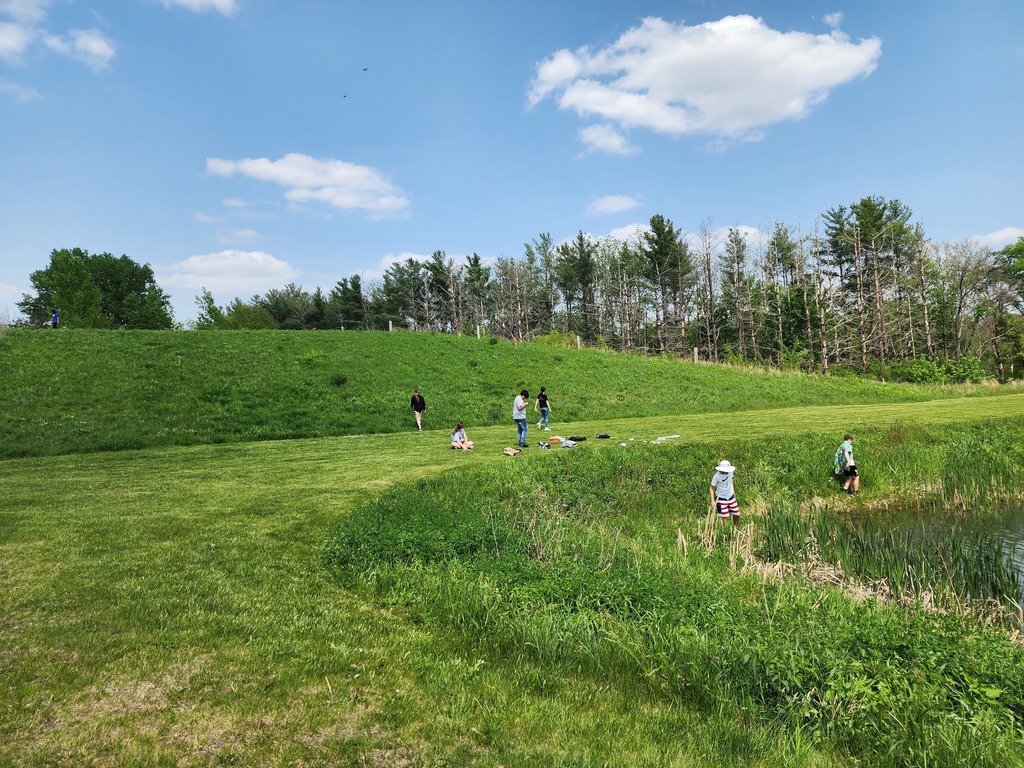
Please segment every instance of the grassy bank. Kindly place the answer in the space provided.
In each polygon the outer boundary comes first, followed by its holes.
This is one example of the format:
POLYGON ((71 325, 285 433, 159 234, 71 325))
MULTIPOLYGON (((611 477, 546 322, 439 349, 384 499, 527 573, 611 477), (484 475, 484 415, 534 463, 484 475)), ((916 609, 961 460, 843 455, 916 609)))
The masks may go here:
POLYGON ((40 331, 20 330, 0 338, 0 457, 43 455, 162 446, 406 431, 412 423, 408 406, 412 388, 418 385, 427 398, 426 429, 449 430, 458 419, 472 427, 508 423, 513 396, 524 387, 535 394, 542 384, 550 392, 555 426, 577 421, 724 412, 806 405, 910 402, 1011 391, 999 388, 890 385, 860 379, 833 379, 637 357, 590 350, 582 351, 430 334, 331 332, 169 332, 40 331))
MULTIPOLYGON (((421 597, 423 588, 452 594, 448 609, 486 587, 463 561, 446 576, 439 563, 407 572, 408 591, 374 592, 340 585, 323 565, 329 526, 387 489, 424 479, 470 503, 491 499, 495 489, 540 510, 537 482, 548 476, 574 519, 563 528, 563 553, 584 552, 620 519, 623 532, 609 541, 608 557, 656 574, 689 574, 693 618, 679 622, 679 648, 690 648, 698 618, 708 644, 730 616, 737 629, 776 617, 757 658, 790 662, 799 682, 833 655, 843 665, 861 664, 860 685, 892 681, 885 658, 903 660, 901 647, 921 652, 922 620, 914 611, 866 603, 859 608, 837 590, 796 581, 761 583, 754 574, 729 570, 727 548, 699 554, 707 464, 724 451, 742 468, 740 492, 747 518, 788 473, 825 491, 836 429, 850 423, 890 428, 905 416, 925 431, 903 446, 943 444, 951 422, 1022 411, 1023 397, 910 404, 805 408, 747 414, 750 419, 670 417, 601 424, 617 435, 633 434, 641 446, 589 441, 580 451, 501 458, 511 430, 505 426, 477 430, 478 452, 454 453, 435 435, 404 434, 187 447, 0 461, 4 494, 0 510, 0 661, 4 694, 0 699, 0 763, 27 766, 281 764, 397 765, 847 765, 867 747, 813 732, 817 716, 775 719, 731 687, 704 686, 703 703, 680 698, 643 654, 630 666, 624 650, 606 676, 594 673, 559 633, 565 621, 622 622, 624 635, 598 634, 590 643, 632 642, 628 627, 641 627, 620 602, 607 620, 600 590, 583 612, 566 608, 573 582, 590 576, 571 566, 549 614, 523 613, 530 644, 517 652, 515 628, 494 612, 484 640, 461 626, 478 618, 479 607, 448 621, 421 597), (854 640, 837 649, 817 646, 822 617, 832 616, 839 628, 858 611, 870 617, 855 624, 865 636, 891 636, 892 647, 874 644, 871 658, 858 657, 854 640), (810 457, 807 475, 776 447, 786 434, 803 436, 810 457), (537 659, 534 645, 569 659, 557 667, 537 659), (643 446, 640 440, 677 433, 679 445, 643 446), (691 558, 680 561, 676 544, 680 526, 691 558), (591 499, 603 495, 607 519, 598 519, 591 499), (475 471, 500 472, 496 487, 475 471), (736 450, 742 442, 764 438, 763 446, 736 450), (676 464, 695 469, 684 479, 676 464), (783 643, 807 635, 803 646, 783 643)), ((900 485, 883 468, 900 452, 857 428, 864 479, 863 506, 870 509, 900 485)), ((961 647, 998 672, 1006 641, 962 617, 961 647)), ((987 722, 983 713, 961 746, 1015 761, 1004 724, 987 722)), ((997 688, 988 672, 956 684, 970 686, 997 688)), ((634 608, 665 609, 645 591, 634 608)), ((949 656, 946 635, 934 633, 937 653, 949 656)), ((741 666, 726 671, 726 679, 748 671, 741 666)), ((1016 689, 1004 687, 996 703, 1016 689)))
MULTIPOLYGON (((823 516, 821 502, 806 510, 829 471, 832 437, 810 435, 733 443, 728 450, 749 522, 737 532, 706 518, 706 485, 722 452, 715 446, 649 447, 633 451, 580 451, 420 481, 361 506, 343 518, 329 547, 329 559, 348 584, 359 586, 380 605, 400 610, 410 620, 458 631, 466 652, 517 676, 525 669, 546 680, 569 674, 685 713, 715 714, 743 730, 742 749, 712 739, 727 761, 741 759, 743 749, 779 728, 790 744, 804 737, 814 750, 872 765, 1004 765, 1020 763, 1024 693, 1024 648, 1014 642, 1014 616, 997 613, 1009 625, 992 626, 990 612, 969 610, 963 599, 1009 601, 1010 595, 976 594, 979 580, 951 555, 944 569, 917 569, 904 557, 900 569, 878 572, 877 554, 907 555, 886 539, 860 546, 877 557, 852 557, 847 541, 859 528, 832 528, 827 585, 810 577, 811 570, 784 567, 771 533, 795 509, 810 527, 823 516), (880 577, 897 602, 863 597, 880 577), (926 609, 920 598, 924 590, 941 610, 926 609), (906 572, 919 577, 916 585, 892 578, 906 572)), ((1005 423, 938 428, 898 424, 859 434, 858 451, 874 499, 936 507, 969 487, 973 500, 986 509, 1021 501, 1024 419, 1005 423)), ((832 521, 871 516, 883 530, 885 512, 858 505, 843 496, 826 503, 832 521)), ((797 567, 806 542, 797 540, 790 565, 797 567)))
MULTIPOLYGON (((765 508, 802 516, 806 496, 829 493, 831 452, 843 431, 856 431, 865 484, 859 505, 840 498, 831 511, 842 519, 882 508, 905 490, 904 471, 931 501, 972 494, 973 467, 950 465, 951 457, 1019 438, 1024 396, 974 397, 1007 389, 934 390, 735 371, 709 366, 406 334, 137 334, 60 332, 10 335, 0 341, 5 455, 29 454, 0 461, 0 764, 19 765, 692 765, 837 766, 862 761, 918 763, 922 743, 941 761, 1020 763, 1009 718, 1019 719, 1016 647, 969 612, 937 616, 912 605, 852 601, 846 592, 799 576, 777 581, 741 565, 770 556, 760 521, 726 543, 702 528, 708 470, 724 454, 743 467, 739 493, 748 519, 765 508), (576 449, 507 459, 499 452, 514 439, 504 397, 509 372, 552 390, 556 428, 614 437, 576 449), (484 415, 469 424, 475 452, 448 451, 445 432, 409 433, 408 388, 416 383, 429 395, 428 425, 439 425, 450 391, 484 415), (336 429, 347 396, 394 404, 380 435, 243 442, 336 429), (397 536, 381 553, 367 549, 342 581, 323 561, 329 528, 350 516, 367 548, 374 534, 397 536), (409 514, 371 527, 377 498, 409 514), (509 558, 479 567, 497 536, 509 558), (998 418, 1008 431, 957 426, 998 418), (494 427, 485 425, 494 398, 501 400, 494 427), (682 437, 655 447, 643 442, 673 433, 682 437)), ((1000 470, 990 498, 1009 502, 1020 480, 1000 470)), ((1001 467, 1023 466, 1012 445, 1001 467)))

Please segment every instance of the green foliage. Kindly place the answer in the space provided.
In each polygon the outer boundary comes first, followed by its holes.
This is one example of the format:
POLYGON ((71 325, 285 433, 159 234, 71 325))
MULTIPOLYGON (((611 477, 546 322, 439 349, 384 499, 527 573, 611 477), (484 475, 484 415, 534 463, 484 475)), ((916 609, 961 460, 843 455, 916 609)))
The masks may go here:
POLYGON ((30 275, 36 294, 25 296, 18 305, 33 325, 41 325, 48 321, 54 309, 60 309, 63 324, 69 328, 168 329, 174 326, 169 299, 156 283, 150 265, 140 265, 124 255, 116 258, 108 253, 90 255, 87 251, 77 248, 52 251, 49 266, 30 275))
MULTIPOLYGON (((457 628, 473 651, 494 661, 528 658, 544 674, 574 673, 622 690, 647 689, 651 695, 705 710, 740 713, 805 733, 815 744, 865 765, 975 764, 996 766, 1020 759, 1020 723, 1024 713, 1024 650, 971 614, 946 614, 850 599, 837 591, 794 580, 762 582, 729 569, 731 529, 711 550, 696 545, 705 524, 706 488, 719 452, 708 445, 558 453, 446 476, 388 493, 340 520, 327 548, 327 561, 384 604, 404 607, 432 625, 457 628), (676 526, 692 543, 688 553, 676 547, 676 526)), ((925 554, 939 540, 885 535, 881 519, 874 531, 833 511, 808 520, 788 510, 829 485, 827 461, 832 445, 826 436, 804 436, 729 445, 742 507, 757 501, 769 509, 761 553, 797 561, 814 531, 826 557, 869 579, 893 577, 901 557, 925 554)), ((859 435, 859 457, 881 489, 927 477, 984 433, 1009 459, 991 471, 1009 485, 1019 485, 1017 447, 1024 434, 1024 420, 994 430, 992 425, 936 431, 905 425, 859 435)), ((976 540, 942 547, 930 560, 902 564, 936 590, 947 579, 964 594, 991 597, 977 590, 989 569, 969 555, 985 555, 984 541, 976 540)), ((968 469, 950 468, 948 482, 960 482, 968 469)))
POLYGON ((923 384, 942 383, 979 383, 989 377, 980 359, 970 355, 964 355, 959 361, 955 360, 941 362, 921 357, 902 362, 892 362, 884 363, 873 359, 869 364, 868 373, 877 378, 888 381, 923 384))

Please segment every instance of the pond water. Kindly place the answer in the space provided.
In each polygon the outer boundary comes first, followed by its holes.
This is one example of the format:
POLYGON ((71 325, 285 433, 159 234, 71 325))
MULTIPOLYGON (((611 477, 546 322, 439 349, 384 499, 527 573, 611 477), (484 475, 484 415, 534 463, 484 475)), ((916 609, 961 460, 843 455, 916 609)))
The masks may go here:
POLYGON ((922 511, 902 512, 904 524, 919 530, 924 527, 934 531, 947 529, 951 532, 956 531, 961 534, 985 534, 999 545, 1016 573, 1019 586, 1018 602, 1024 605, 1024 507, 1007 511, 989 512, 982 512, 965 516, 922 511))

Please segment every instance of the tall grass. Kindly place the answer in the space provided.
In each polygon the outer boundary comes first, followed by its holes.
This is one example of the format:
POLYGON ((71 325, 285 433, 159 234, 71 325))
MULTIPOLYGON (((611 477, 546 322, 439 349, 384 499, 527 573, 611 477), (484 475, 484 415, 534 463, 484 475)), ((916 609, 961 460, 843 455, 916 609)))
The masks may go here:
MULTIPOLYGON (((327 550, 328 561, 351 585, 362 585, 378 601, 410 612, 428 623, 457 629, 467 646, 496 664, 529 663, 548 676, 566 672, 599 680, 619 690, 802 732, 814 744, 868 765, 1005 764, 1022 759, 1020 722, 1024 714, 1024 650, 974 611, 941 611, 849 597, 845 592, 801 578, 766 580, 746 566, 756 549, 770 557, 801 557, 808 539, 821 538, 821 552, 866 580, 897 573, 896 561, 916 551, 922 558, 894 588, 910 591, 953 578, 962 594, 998 595, 983 583, 992 571, 975 542, 945 548, 934 559, 923 556, 928 545, 911 549, 912 537, 858 538, 865 527, 832 510, 807 520, 792 513, 828 486, 832 440, 811 436, 731 445, 728 456, 738 466, 737 485, 745 510, 765 509, 754 528, 706 527, 706 485, 720 452, 711 446, 565 453, 421 482, 368 503, 340 522, 327 550), (956 567, 940 568, 942 557, 955 559, 956 567)), ((925 487, 931 470, 981 434, 994 435, 992 425, 934 430, 901 425, 859 435, 858 452, 866 484, 901 489, 906 497, 943 498, 925 487)), ((1024 428, 1021 419, 1002 429, 996 447, 1015 457, 1024 428)), ((1013 487, 1016 477, 1011 460, 997 488, 1013 487)), ((949 482, 971 467, 944 469, 949 482)))

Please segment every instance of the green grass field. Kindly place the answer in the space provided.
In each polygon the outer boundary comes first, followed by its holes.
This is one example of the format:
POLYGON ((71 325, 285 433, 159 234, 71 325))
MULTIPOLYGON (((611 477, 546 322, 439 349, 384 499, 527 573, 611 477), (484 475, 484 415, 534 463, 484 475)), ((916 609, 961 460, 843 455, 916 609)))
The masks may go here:
POLYGON ((512 398, 525 387, 534 397, 542 385, 550 392, 553 423, 776 408, 784 406, 911 402, 1005 392, 996 387, 895 386, 859 379, 833 379, 628 356, 608 352, 568 349, 429 334, 360 332, 190 332, 30 331, 12 331, 0 343, 0 457, 23 456, 227 442, 401 432, 412 424, 409 402, 413 387, 419 387, 427 399, 426 429, 449 430, 460 419, 470 428, 509 423, 512 398))
MULTIPOLYGON (((771 715, 733 695, 678 696, 622 663, 607 677, 560 644, 554 664, 515 640, 514 623, 481 638, 437 606, 456 606, 469 572, 425 567, 381 583, 343 578, 327 557, 339 526, 370 505, 449 494, 513 519, 524 488, 545 488, 551 471, 602 494, 616 515, 637 509, 636 536, 620 538, 630 568, 650 545, 645 575, 676 550, 676 526, 697 545, 705 508, 694 501, 706 478, 696 478, 649 513, 603 470, 630 455, 636 467, 723 455, 802 439, 830 445, 848 429, 880 442, 892 426, 913 424, 923 445, 992 418, 1011 425, 1024 416, 1024 395, 994 388, 930 390, 749 372, 619 356, 402 334, 12 334, 1 340, 5 456, 0 463, 0 686, 0 765, 803 765, 897 764, 894 757, 771 715), (613 439, 557 454, 533 450, 514 460, 499 454, 515 437, 507 412, 516 389, 541 383, 551 389, 557 432, 612 433, 613 439), (366 398, 388 412, 345 425, 329 404, 336 398, 366 398), (434 433, 409 432, 408 391, 416 384, 427 394, 434 433), (464 417, 478 450, 458 454, 447 449, 447 421, 464 417), (451 371, 474 360, 474 375, 453 382, 451 371), (460 392, 472 419, 444 401, 460 392), (671 433, 682 437, 660 447, 641 443, 671 433), (487 391, 499 403, 489 426, 487 391), (64 438, 71 420, 82 423, 74 438, 64 438), (220 405, 200 393, 225 392, 220 405)), ((714 580, 722 576, 721 616, 771 616, 757 595, 851 621, 863 612, 868 627, 918 626, 917 608, 862 610, 839 590, 792 580, 764 592, 750 573, 730 570, 727 543, 693 577, 714 595, 714 580)), ((936 731, 936 754, 955 755, 976 765, 1021 764, 1019 710, 976 708, 971 725, 936 731)), ((981 661, 956 668, 1005 676, 995 701, 1019 692, 1019 674, 999 671, 1022 659, 1008 631, 961 618, 973 638, 951 637, 932 651, 981 661)), ((871 467, 871 440, 858 447, 865 470, 864 508, 889 499, 900 488, 895 468, 871 467)), ((775 455, 756 451, 760 499, 772 500, 775 455)), ((556 614, 524 613, 528 631, 554 634, 556 614)), ((916 686, 891 695, 908 712, 923 701, 916 686)), ((773 641, 782 653, 792 632, 782 625, 773 641)), ((928 764, 927 756, 899 754, 904 764, 928 764)), ((975 679, 982 698, 995 686, 975 679)), ((796 476, 813 470, 779 466, 796 476)))

